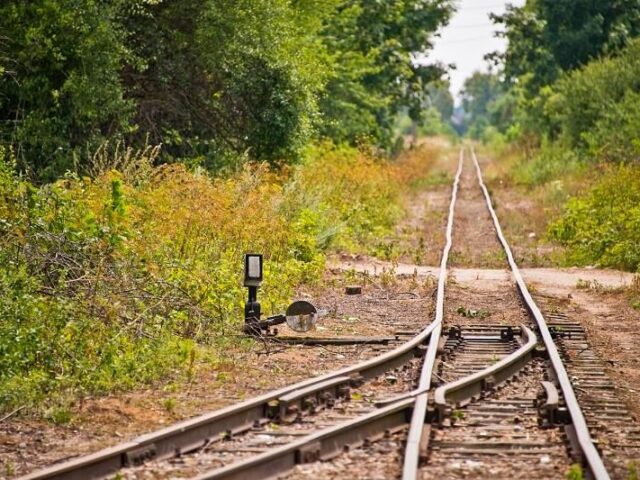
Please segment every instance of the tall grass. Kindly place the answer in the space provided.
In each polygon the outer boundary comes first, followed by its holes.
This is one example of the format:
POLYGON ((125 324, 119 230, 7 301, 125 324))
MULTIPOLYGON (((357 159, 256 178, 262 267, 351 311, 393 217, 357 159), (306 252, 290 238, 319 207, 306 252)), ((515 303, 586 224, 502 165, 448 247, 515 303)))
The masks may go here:
POLYGON ((193 365, 193 357, 206 348, 208 355, 224 355, 225 346, 241 328, 244 293, 241 280, 243 252, 262 252, 265 257, 265 280, 260 298, 266 313, 281 310, 292 297, 296 285, 320 281, 327 250, 362 250, 391 229, 402 214, 401 195, 417 177, 426 176, 434 151, 415 152, 392 164, 354 149, 324 144, 310 149, 303 164, 276 172, 261 164, 247 166, 239 172, 224 178, 212 178, 203 171, 191 170, 180 164, 152 166, 157 150, 113 150, 113 159, 103 149, 96 158, 93 178, 71 175, 53 184, 37 187, 15 175, 10 154, 3 152, 0 161, 0 411, 20 405, 41 406, 43 401, 56 402, 87 393, 101 393, 130 387, 167 375, 182 374, 193 365))

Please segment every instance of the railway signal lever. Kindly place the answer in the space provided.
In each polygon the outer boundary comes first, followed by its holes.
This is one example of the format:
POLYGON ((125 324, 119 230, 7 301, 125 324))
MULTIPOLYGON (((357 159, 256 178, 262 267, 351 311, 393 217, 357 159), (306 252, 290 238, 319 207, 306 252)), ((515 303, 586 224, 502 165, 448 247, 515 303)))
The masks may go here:
POLYGON ((318 316, 318 310, 308 301, 294 301, 287 309, 286 314, 280 314, 269 317, 265 320, 261 320, 261 307, 256 295, 263 279, 263 256, 259 254, 245 254, 244 271, 244 286, 248 288, 248 297, 244 311, 244 326, 243 331, 246 335, 255 336, 273 336, 277 334, 277 329, 271 332, 271 327, 285 323, 293 330, 299 332, 307 332, 315 327, 318 316))

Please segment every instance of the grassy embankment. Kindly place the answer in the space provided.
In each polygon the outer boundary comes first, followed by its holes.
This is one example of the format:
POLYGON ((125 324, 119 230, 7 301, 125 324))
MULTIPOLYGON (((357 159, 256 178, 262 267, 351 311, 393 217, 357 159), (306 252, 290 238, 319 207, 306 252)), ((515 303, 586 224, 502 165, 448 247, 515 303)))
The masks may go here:
POLYGON ((92 160, 92 179, 71 175, 53 184, 36 186, 15 175, 10 152, 2 151, 0 170, 0 412, 23 406, 22 414, 43 414, 60 423, 69 419, 67 406, 80 397, 133 388, 160 378, 191 379, 202 365, 222 363, 229 348, 243 348, 235 335, 240 329, 245 294, 241 279, 243 253, 253 251, 265 254, 265 281, 260 300, 266 313, 281 310, 299 284, 320 282, 326 252, 375 249, 379 239, 390 233, 403 212, 402 193, 427 175, 437 150, 426 146, 404 154, 396 161, 383 161, 355 149, 322 145, 309 148, 302 164, 275 172, 264 165, 252 165, 223 178, 211 178, 207 173, 180 165, 153 166, 158 149, 138 151, 104 147, 92 160))
MULTIPOLYGON (((592 266, 638 272, 640 267, 640 88, 640 42, 633 42, 616 57, 599 59, 565 76, 553 86, 548 95, 546 110, 556 135, 545 141, 533 153, 517 146, 494 145, 493 152, 499 160, 492 174, 493 186, 498 193, 498 203, 505 211, 506 224, 512 236, 528 248, 522 249, 522 258, 526 263, 568 266, 592 266), (500 199, 501 189, 521 200, 508 202, 504 193, 500 199)), ((630 287, 629 296, 633 305, 640 305, 640 293, 636 287, 630 287)))

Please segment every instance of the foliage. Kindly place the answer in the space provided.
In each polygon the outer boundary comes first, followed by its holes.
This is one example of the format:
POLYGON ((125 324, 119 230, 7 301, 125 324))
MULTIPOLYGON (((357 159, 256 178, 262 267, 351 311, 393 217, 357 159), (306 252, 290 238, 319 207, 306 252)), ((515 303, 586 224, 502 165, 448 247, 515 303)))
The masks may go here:
POLYGON ((311 139, 321 136, 355 145, 365 140, 380 147, 391 147, 395 115, 405 107, 418 119, 430 81, 442 75, 442 68, 414 63, 415 54, 431 49, 430 36, 448 19, 454 6, 452 0, 397 0, 373 3, 362 0, 203 0, 112 0, 105 2, 94 0, 37 0, 29 2, 10 0, 0 5, 0 118, 0 142, 13 146, 20 169, 43 182, 62 177, 67 170, 83 172, 90 155, 106 140, 115 143, 121 140, 138 148, 146 144, 164 144, 160 161, 188 160, 213 170, 232 169, 249 160, 267 161, 271 164, 294 163, 302 158, 302 152, 311 139))
POLYGON ((588 154, 592 158, 607 162, 623 162, 640 163, 640 92, 628 91, 620 102, 613 107, 603 112, 602 116, 597 120, 592 130, 584 133, 583 137, 587 145, 588 154))
POLYGON ((577 463, 573 464, 572 464, 566 473, 565 478, 568 480, 584 480, 584 473, 581 465, 577 463))
POLYGON ((93 0, 56 2, 51 0, 39 0, 32 2, 4 1, 0 7, 0 27, 4 42, 4 54, 10 61, 8 65, 12 73, 0 76, 0 141, 13 144, 22 166, 37 169, 44 178, 73 167, 73 153, 85 145, 96 147, 103 137, 119 134, 128 128, 134 105, 124 97, 124 90, 117 71, 129 55, 121 40, 123 32, 115 23, 116 9, 110 4, 93 0))
MULTIPOLYGON (((219 168, 237 157, 238 153, 249 152, 251 158, 273 162, 294 159, 310 136, 311 123, 317 112, 315 96, 325 83, 326 71, 321 63, 326 53, 314 36, 320 27, 319 21, 311 22, 307 16, 317 1, 300 2, 296 7, 286 0, 255 1, 190 0, 184 1, 137 2, 124 8, 120 18, 127 33, 126 42, 138 62, 124 67, 123 84, 137 105, 135 123, 140 141, 148 134, 152 143, 163 143, 167 154, 173 157, 203 157, 207 167, 219 168)), ((314 12, 321 20, 328 8, 323 7, 314 12)))
POLYGON ((429 106, 435 108, 440 115, 442 122, 448 123, 451 119, 454 109, 454 100, 451 91, 451 86, 449 80, 441 80, 443 81, 433 82, 428 85, 428 102, 429 106))
MULTIPOLYGON (((635 37, 640 34, 640 2, 636 0, 619 0, 607 2, 592 2, 588 0, 528 0, 522 7, 508 6, 505 15, 492 15, 493 21, 504 28, 503 36, 509 41, 505 54, 495 53, 488 56, 497 63, 502 63, 506 83, 518 105, 513 116, 523 128, 523 135, 548 136, 555 138, 558 132, 557 127, 549 116, 549 100, 553 101, 554 85, 566 73, 571 72, 597 59, 603 54, 616 55, 635 37)), ((571 95, 580 101, 588 102, 590 96, 571 95)), ((572 118, 579 124, 580 118, 572 118)))
POLYGON ((575 175, 585 169, 586 165, 584 161, 573 151, 555 143, 543 140, 542 144, 534 157, 530 159, 522 158, 512 168, 511 176, 517 183, 529 186, 544 185, 550 182, 557 181, 569 175, 575 175))
POLYGON ((472 138, 477 139, 488 140, 493 134, 486 131, 492 127, 501 133, 507 133, 512 123, 513 111, 515 107, 515 100, 512 94, 507 90, 499 75, 491 71, 484 73, 476 70, 470 77, 466 79, 461 93, 462 103, 465 114, 465 121, 468 135, 472 138))
POLYGON ((563 216, 549 227, 549 237, 569 247, 567 261, 582 265, 591 264, 637 271, 640 265, 640 168, 636 165, 607 166, 602 176, 585 196, 571 198, 566 206, 563 216))
POLYGON ((306 163, 295 171, 291 181, 287 186, 288 210, 300 209, 302 213, 303 229, 307 232, 313 232, 318 244, 325 248, 331 246, 339 249, 356 250, 376 240, 379 236, 388 232, 400 215, 398 184, 393 181, 391 169, 382 160, 371 158, 351 148, 336 148, 322 145, 309 148, 306 163))
POLYGON ((498 58, 504 62, 506 75, 509 80, 527 77, 527 91, 534 95, 544 86, 552 84, 562 72, 572 70, 588 63, 604 53, 611 53, 626 45, 628 41, 640 33, 640 2, 636 0, 617 0, 605 2, 594 2, 587 0, 528 0, 522 7, 508 6, 506 14, 492 16, 495 23, 504 25, 504 35, 508 40, 508 48, 504 55, 493 54, 493 59, 498 58))
POLYGON ((46 398, 51 405, 73 396, 127 388, 166 375, 175 375, 190 369, 195 355, 203 349, 215 358, 223 357, 226 347, 240 327, 245 294, 242 284, 242 255, 249 250, 265 254, 265 280, 260 298, 265 313, 281 311, 293 294, 294 286, 321 278, 326 249, 362 249, 376 241, 376 235, 386 235, 401 214, 399 191, 426 172, 427 156, 389 164, 351 148, 323 144, 308 148, 303 163, 287 171, 274 171, 265 164, 251 164, 229 177, 213 179, 199 169, 188 170, 184 165, 150 166, 157 149, 149 148, 136 152, 122 146, 104 147, 93 159, 94 179, 69 175, 54 183, 37 188, 15 174, 15 158, 3 150, 0 165, 0 408, 34 404, 46 398), (110 169, 120 165, 124 173, 110 169))
POLYGON ((391 146, 395 116, 403 108, 407 108, 411 119, 418 121, 432 81, 438 80, 444 72, 440 66, 421 65, 414 62, 414 56, 431 48, 430 36, 441 25, 447 22, 453 9, 453 2, 446 0, 427 2, 416 0, 406 0, 382 2, 368 2, 364 0, 346 0, 339 3, 336 15, 325 26, 324 41, 332 57, 335 73, 328 83, 326 92, 321 101, 321 108, 325 122, 321 125, 320 133, 339 142, 355 143, 365 139, 387 148, 391 146))
MULTIPOLYGON (((640 41, 634 41, 616 57, 594 61, 582 69, 576 71, 559 81, 552 96, 547 102, 546 108, 556 125, 561 137, 572 147, 582 147, 589 143, 595 150, 606 145, 606 136, 621 128, 626 129, 625 133, 632 133, 634 126, 625 127, 626 124, 634 121, 634 111, 638 108, 634 105, 640 92, 640 41), (596 130, 590 135, 591 130, 596 130)), ((623 141, 624 146, 630 146, 631 137, 623 141)))

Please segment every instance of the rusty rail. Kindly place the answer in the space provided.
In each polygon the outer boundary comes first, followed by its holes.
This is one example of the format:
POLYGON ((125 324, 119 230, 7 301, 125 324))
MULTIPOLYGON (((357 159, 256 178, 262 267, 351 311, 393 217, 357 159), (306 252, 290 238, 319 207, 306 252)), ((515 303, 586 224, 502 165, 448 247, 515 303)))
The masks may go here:
POLYGON ((206 473, 195 478, 199 480, 253 480, 263 478, 276 478, 286 473, 297 465, 322 460, 327 460, 340 454, 345 446, 356 447, 367 441, 379 439, 386 434, 405 427, 414 402, 408 399, 326 429, 313 433, 298 440, 258 455, 206 473))
POLYGON ((429 343, 419 380, 418 389, 426 392, 416 397, 406 445, 403 467, 403 479, 410 480, 417 477, 422 438, 425 428, 425 422, 428 400, 426 391, 429 389, 444 317, 444 296, 447 277, 447 266, 449 254, 453 241, 453 229, 455 206, 463 166, 464 150, 461 149, 450 203, 446 235, 446 241, 441 260, 437 291, 436 310, 436 316, 433 323, 435 327, 429 343))
POLYGON ((521 330, 526 339, 523 345, 516 351, 492 365, 482 370, 457 380, 438 387, 434 393, 434 404, 440 420, 444 418, 448 403, 453 401, 457 404, 467 402, 474 397, 502 383, 524 368, 531 359, 537 343, 536 335, 526 325, 521 325, 521 330))
POLYGON ((479 184, 483 192, 486 204, 493 221, 497 236, 507 256, 508 262, 519 292, 530 314, 535 320, 559 384, 574 427, 579 445, 585 458, 591 473, 596 480, 606 480, 610 478, 600 455, 595 446, 588 429, 585 418, 580 407, 568 375, 543 315, 533 299, 519 270, 510 247, 501 229, 498 218, 492 204, 490 195, 484 183, 480 167, 473 147, 471 152, 477 175, 479 184))

